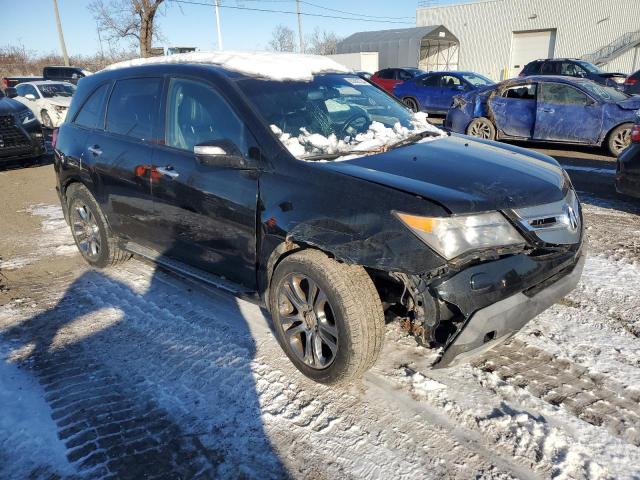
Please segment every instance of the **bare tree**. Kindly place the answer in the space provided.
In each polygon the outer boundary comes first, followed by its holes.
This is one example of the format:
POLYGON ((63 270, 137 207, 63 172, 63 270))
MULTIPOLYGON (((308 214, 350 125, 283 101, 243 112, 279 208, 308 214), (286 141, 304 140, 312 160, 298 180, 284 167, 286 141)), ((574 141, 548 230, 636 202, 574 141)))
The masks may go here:
POLYGON ((337 45, 342 39, 333 32, 321 31, 317 27, 306 41, 306 52, 321 55, 329 55, 337 53, 337 45))
POLYGON ((272 30, 272 37, 268 45, 271 50, 281 52, 292 52, 295 50, 294 31, 285 25, 279 24, 272 30))
POLYGON ((143 58, 151 55, 152 40, 159 37, 159 31, 157 26, 154 22, 159 9, 164 0, 93 0, 89 5, 89 9, 92 13, 97 23, 99 29, 105 33, 106 38, 110 43, 122 40, 130 40, 139 44, 140 54, 143 58))

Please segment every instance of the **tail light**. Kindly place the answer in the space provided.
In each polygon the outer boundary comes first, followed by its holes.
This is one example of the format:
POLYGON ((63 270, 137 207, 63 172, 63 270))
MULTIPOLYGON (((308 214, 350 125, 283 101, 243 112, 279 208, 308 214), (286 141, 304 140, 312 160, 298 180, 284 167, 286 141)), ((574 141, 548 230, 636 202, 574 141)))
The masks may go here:
POLYGON ((631 138, 632 142, 636 143, 640 143, 640 124, 637 124, 633 126, 631 133, 631 138))
POLYGON ((625 80, 625 85, 628 86, 632 86, 637 84, 638 83, 638 79, 627 78, 626 82, 625 80))
POLYGON ((2 81, 3 86, 5 89, 9 87, 9 83, 7 78, 3 78, 2 81))
POLYGON ((51 139, 52 148, 54 148, 55 149, 58 137, 59 129, 57 128, 55 128, 52 133, 52 141, 51 139))

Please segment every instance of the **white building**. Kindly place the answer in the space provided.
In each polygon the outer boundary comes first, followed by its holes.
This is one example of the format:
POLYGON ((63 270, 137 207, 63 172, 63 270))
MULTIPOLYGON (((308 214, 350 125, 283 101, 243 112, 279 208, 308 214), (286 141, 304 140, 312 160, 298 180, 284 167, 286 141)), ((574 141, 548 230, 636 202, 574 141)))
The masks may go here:
POLYGON ((427 6, 416 9, 417 26, 443 25, 459 40, 458 69, 478 72, 497 80, 516 76, 529 61, 540 58, 557 58, 566 57, 587 59, 608 71, 630 73, 640 69, 640 0, 482 0, 464 3, 441 5, 437 0, 422 2, 427 6))

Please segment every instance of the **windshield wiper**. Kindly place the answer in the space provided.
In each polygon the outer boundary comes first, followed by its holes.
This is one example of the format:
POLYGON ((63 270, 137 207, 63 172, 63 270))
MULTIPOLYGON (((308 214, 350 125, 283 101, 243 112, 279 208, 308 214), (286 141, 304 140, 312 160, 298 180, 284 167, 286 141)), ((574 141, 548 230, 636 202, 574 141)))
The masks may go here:
POLYGON ((414 143, 428 136, 439 136, 438 132, 434 132, 429 130, 424 130, 424 131, 413 134, 405 138, 394 143, 390 144, 386 146, 386 150, 390 150, 414 143))
POLYGON ((380 153, 384 150, 380 149, 364 150, 356 150, 344 152, 329 154, 316 154, 307 156, 299 157, 303 160, 312 160, 310 161, 319 160, 333 160, 338 158, 344 156, 356 154, 380 153))

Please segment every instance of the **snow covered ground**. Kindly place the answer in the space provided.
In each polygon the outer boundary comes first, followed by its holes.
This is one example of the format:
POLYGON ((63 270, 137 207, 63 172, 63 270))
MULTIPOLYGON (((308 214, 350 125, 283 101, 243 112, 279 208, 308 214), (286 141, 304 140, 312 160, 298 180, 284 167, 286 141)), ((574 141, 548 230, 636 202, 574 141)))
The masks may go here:
MULTIPOLYGON (((160 476, 169 470, 179 477, 268 478, 576 478, 581 479, 640 478, 640 252, 615 240, 639 235, 639 217, 587 198, 585 210, 592 253, 578 289, 530 323, 515 339, 470 365, 444 370, 428 370, 428 353, 390 324, 382 358, 363 380, 347 388, 329 388, 311 382, 294 370, 271 334, 267 315, 255 305, 163 272, 137 260, 100 272, 79 265, 56 277, 44 273, 0 308, 0 478, 103 477, 135 478, 160 476)), ((39 220, 38 247, 33 249, 26 262, 4 257, 2 269, 26 269, 67 259, 72 241, 57 205, 35 205, 22 212, 39 220)))

